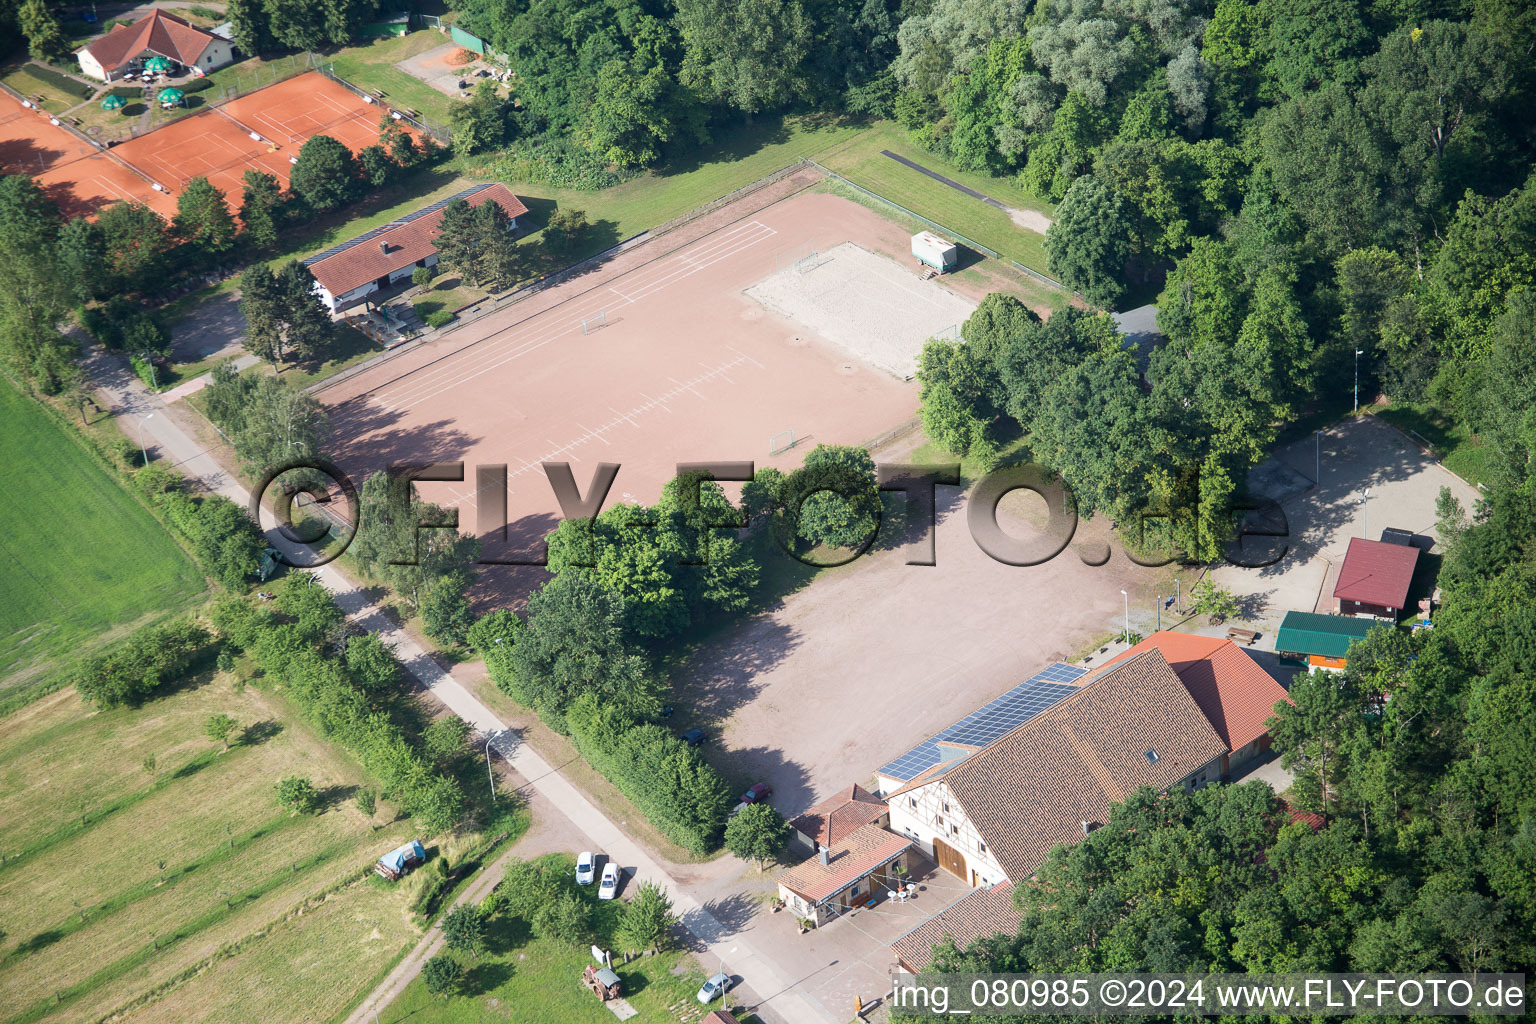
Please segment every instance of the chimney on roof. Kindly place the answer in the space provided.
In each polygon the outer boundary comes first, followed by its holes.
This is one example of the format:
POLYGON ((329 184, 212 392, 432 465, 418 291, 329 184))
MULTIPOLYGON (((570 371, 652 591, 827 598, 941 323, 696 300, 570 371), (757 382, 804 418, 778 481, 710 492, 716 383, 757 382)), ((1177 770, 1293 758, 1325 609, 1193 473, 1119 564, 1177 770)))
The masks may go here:
POLYGON ((823 866, 829 866, 829 848, 823 844, 819 844, 819 863, 823 866))
POLYGON ((389 243, 385 240, 381 240, 380 245, 381 253, 388 254, 389 250, 389 243))

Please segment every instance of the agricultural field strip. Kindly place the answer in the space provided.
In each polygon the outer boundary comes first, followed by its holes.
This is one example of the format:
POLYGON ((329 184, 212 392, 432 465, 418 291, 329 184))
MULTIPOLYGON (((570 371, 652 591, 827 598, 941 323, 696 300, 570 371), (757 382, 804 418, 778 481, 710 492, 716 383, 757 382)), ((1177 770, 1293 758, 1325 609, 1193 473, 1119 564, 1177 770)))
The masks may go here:
MULTIPOLYGON (((230 900, 220 900, 217 906, 177 925, 173 931, 157 935, 149 945, 141 945, 73 984, 49 994, 45 991, 39 1001, 17 1016, 10 1018, 8 1024, 31 1024, 64 1005, 128 973, 152 958, 157 958, 177 945, 228 919, 232 908, 239 903, 249 904, 276 891, 305 872, 333 861, 355 847, 355 843, 343 839, 297 863, 291 875, 271 875, 266 883, 253 889, 231 894, 230 900)), ((70 952, 69 959, 84 962, 93 962, 100 959, 99 953, 70 952)))
POLYGON ((211 750, 197 756, 174 772, 167 773, 148 788, 133 791, 76 817, 72 816, 69 823, 30 842, 14 853, 7 851, 6 860, 0 864, 0 879, 8 872, 15 870, 32 858, 58 844, 82 834, 114 815, 130 809, 179 780, 190 776, 214 763, 218 752, 211 750))
POLYGON ((13 948, 0 963, 1 969, 13 959, 26 955, 72 934, 89 924, 99 923, 140 900, 167 892, 194 873, 242 854, 252 845, 293 824, 296 819, 285 815, 264 823, 213 848, 205 856, 165 869, 160 879, 144 880, 96 904, 81 907, 79 912, 13 948), (48 936, 47 944, 36 943, 37 936, 48 936))
MULTIPOLYGON (((628 290, 622 294, 610 287, 609 291, 619 298, 618 303, 588 297, 574 315, 567 315, 552 323, 534 324, 528 337, 511 336, 470 352, 462 359, 451 359, 419 376, 411 375, 400 387, 382 392, 373 399, 389 412, 428 399, 480 376, 563 337, 580 331, 581 321, 600 312, 607 312, 635 302, 727 258, 740 254, 776 234, 775 230, 754 220, 730 228, 694 252, 691 265, 676 265, 682 261, 671 260, 664 266, 622 277, 628 290), (457 365, 473 359, 470 366, 457 365)), ((344 423, 348 414, 343 410, 332 419, 344 423)))

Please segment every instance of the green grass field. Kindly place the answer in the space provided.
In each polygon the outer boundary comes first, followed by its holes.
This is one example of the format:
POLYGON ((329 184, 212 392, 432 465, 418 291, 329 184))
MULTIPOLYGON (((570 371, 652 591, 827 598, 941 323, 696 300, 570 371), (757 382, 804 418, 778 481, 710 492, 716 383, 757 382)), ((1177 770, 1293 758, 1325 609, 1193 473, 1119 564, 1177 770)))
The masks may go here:
MULTIPOLYGON (((490 921, 486 929, 486 951, 476 963, 466 958, 462 993, 439 999, 428 994, 419 977, 389 1009, 390 1020, 408 1020, 415 1024, 473 1024, 522 1020, 548 1024, 611 1024, 614 1018, 600 1000, 580 985, 582 971, 592 960, 586 945, 572 946, 533 936, 523 920, 503 913, 490 921)), ((695 1020, 704 1013, 693 997, 706 976, 684 953, 672 952, 614 965, 623 983, 623 993, 644 1021, 695 1020)), ((620 902, 598 902, 589 886, 580 893, 588 902, 596 943, 610 949, 620 902)), ((568 872, 574 866, 574 856, 552 855, 543 859, 568 872)))
POLYGON ((1472 485, 1493 485, 1493 476, 1485 443, 1464 424, 1457 422, 1433 407, 1407 404, 1376 406, 1370 409, 1376 416, 1433 447, 1435 454, 1446 468, 1472 485))
POLYGON ((7 439, 8 458, 0 469, 0 576, 5 579, 0 602, 0 694, 37 678, 64 655, 72 655, 153 619, 191 606, 206 589, 200 572, 159 523, 42 408, 6 383, 0 383, 0 435, 7 439))
POLYGON ((382 92, 389 103, 396 107, 417 110, 431 121, 446 127, 450 111, 461 103, 395 66, 398 62, 449 42, 449 38, 439 32, 422 30, 398 37, 375 39, 342 49, 325 59, 336 75, 358 86, 382 92))
POLYGON ((849 180, 997 251, 1005 258, 1011 258, 1042 273, 1048 271, 1043 235, 1015 224, 1008 214, 883 155, 882 150, 894 152, 1011 207, 1053 215, 1055 209, 1006 179, 959 171, 914 145, 897 125, 885 122, 860 133, 855 139, 813 158, 849 180))
MULTIPOLYGON (((353 760, 312 732, 281 698, 253 686, 235 688, 231 676, 204 676, 189 688, 135 709, 92 712, 70 689, 47 696, 0 720, 0 819, 7 823, 0 874, 0 1003, 5 1021, 94 1021, 119 1013, 134 1021, 326 1020, 344 1011, 420 934, 406 910, 420 874, 394 887, 361 879, 372 860, 412 834, 408 820, 373 829, 349 799, 356 787, 370 782, 353 760), (271 789, 277 778, 307 774, 329 800, 324 814, 295 817, 276 805, 271 789), (257 730, 251 742, 236 741, 227 753, 203 735, 203 720, 220 711, 257 730), (153 774, 143 766, 147 755, 156 758, 153 774)), ((391 812, 384 804, 375 820, 388 823, 391 812)))

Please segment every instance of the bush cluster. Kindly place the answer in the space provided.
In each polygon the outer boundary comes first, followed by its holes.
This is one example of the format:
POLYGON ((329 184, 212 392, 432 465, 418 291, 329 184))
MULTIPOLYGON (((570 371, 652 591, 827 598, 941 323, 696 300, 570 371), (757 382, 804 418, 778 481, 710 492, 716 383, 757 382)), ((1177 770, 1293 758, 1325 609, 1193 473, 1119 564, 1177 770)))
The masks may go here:
POLYGON ((380 781, 383 793, 415 818, 425 833, 438 833, 456 824, 463 815, 464 797, 456 781, 440 772, 415 748, 389 714, 371 700, 369 690, 354 679, 353 659, 336 656, 337 649, 358 641, 339 642, 345 619, 324 588, 309 574, 290 575, 278 590, 276 609, 256 605, 246 598, 227 597, 214 605, 211 619, 228 642, 250 654, 266 676, 287 684, 289 694, 318 729, 356 754, 366 769, 380 781))
POLYGON ((519 140, 506 147, 494 165, 494 177, 502 180, 530 182, 585 191, 597 191, 620 184, 638 175, 640 170, 614 168, 597 155, 571 144, 519 140))
POLYGON ((674 843, 699 856, 719 847, 731 796, 724 779, 693 748, 661 726, 637 720, 626 709, 602 702, 595 693, 582 695, 565 713, 572 739, 583 757, 641 810, 654 827, 674 843))
POLYGON ((238 591, 257 572, 265 541, 257 525, 241 507, 222 495, 190 496, 182 487, 181 478, 173 471, 157 464, 143 467, 133 478, 134 487, 157 507, 176 530, 190 542, 200 566, 226 588, 238 591))
POLYGON ((183 677, 193 657, 211 639, 206 628, 191 619, 179 619, 170 622, 143 627, 104 653, 86 659, 75 670, 73 682, 81 696, 101 708, 141 704, 156 688, 183 677))

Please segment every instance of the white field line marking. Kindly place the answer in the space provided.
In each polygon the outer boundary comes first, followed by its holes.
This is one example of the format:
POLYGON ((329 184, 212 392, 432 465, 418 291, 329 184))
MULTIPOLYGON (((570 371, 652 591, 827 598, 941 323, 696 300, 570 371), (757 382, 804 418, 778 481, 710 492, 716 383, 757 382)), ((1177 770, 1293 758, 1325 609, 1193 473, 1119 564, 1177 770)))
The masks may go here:
MULTIPOLYGON (((575 316, 550 324, 535 324, 527 331, 494 343, 492 347, 466 354, 478 361, 465 367, 462 360, 452 359, 418 377, 412 376, 395 389, 383 392, 370 399, 389 411, 411 406, 465 383, 564 336, 579 332, 581 320, 603 310, 599 308, 589 308, 575 316)), ((696 260, 693 266, 665 266, 656 268, 651 274, 637 278, 640 287, 626 296, 626 302, 631 304, 714 264, 742 252, 776 234, 775 230, 754 221, 734 229, 730 234, 742 236, 712 240, 702 251, 708 254, 708 259, 696 260)))
MULTIPOLYGON (((739 353, 734 358, 712 367, 686 381, 674 381, 676 387, 657 396, 640 393, 646 400, 625 412, 614 410, 614 418, 596 428, 588 428, 578 422, 583 432, 563 445, 547 438, 550 449, 534 459, 523 460, 516 469, 508 468, 508 487, 510 493, 512 481, 519 476, 537 471, 542 475, 542 464, 549 461, 579 460, 573 452, 595 440, 610 445, 605 434, 626 423, 637 428, 641 426, 635 418, 659 409, 671 413, 666 403, 689 394, 705 398, 698 385, 717 379, 729 380, 728 371, 751 361, 746 355, 739 353)), ((456 506, 471 495, 465 495, 451 503, 448 507, 456 506)))
MULTIPOLYGON (((473 354, 483 360, 491 360, 474 372, 464 373, 469 367, 444 365, 416 380, 409 380, 393 393, 382 393, 375 399, 387 409, 393 410, 423 400, 482 374, 560 337, 578 330, 581 320, 603 310, 590 308, 567 321, 533 326, 531 337, 521 340, 510 338, 495 344, 503 351, 497 351, 495 347, 473 354), (507 358, 495 359, 509 348, 514 349, 507 358), (458 373, 457 379, 448 379, 458 373)), ((644 276, 636 278, 641 290, 624 297, 627 303, 632 303, 672 283, 742 251, 772 235, 773 230, 751 222, 767 234, 755 231, 749 239, 718 239, 706 249, 712 257, 706 262, 696 262, 694 268, 683 270, 667 267, 656 268, 649 280, 644 276)))

